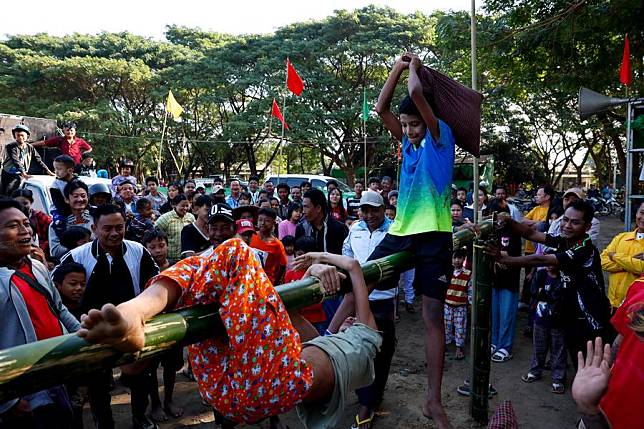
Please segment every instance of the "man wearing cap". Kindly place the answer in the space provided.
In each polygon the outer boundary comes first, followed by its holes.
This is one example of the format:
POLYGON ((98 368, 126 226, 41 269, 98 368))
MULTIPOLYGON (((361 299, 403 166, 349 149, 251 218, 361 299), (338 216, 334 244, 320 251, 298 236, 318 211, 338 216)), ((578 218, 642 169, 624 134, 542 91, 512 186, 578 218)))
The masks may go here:
MULTIPOLYGON (((563 208, 565 212, 569 205, 575 201, 581 200, 585 200, 585 194, 581 188, 571 188, 566 190, 563 196, 563 208)), ((596 217, 592 217, 591 229, 587 232, 593 244, 597 244, 600 228, 600 222, 596 217)), ((559 236, 561 233, 561 229, 562 217, 560 217, 552 222, 547 233, 554 236, 559 236)))
MULTIPOLYGON (((355 420, 362 425, 370 425, 374 415, 374 409, 382 399, 387 381, 392 358, 395 350, 395 298, 398 290, 395 286, 391 289, 383 290, 375 290, 369 294, 369 303, 379 331, 382 332, 383 342, 380 350, 376 355, 374 363, 376 377, 372 384, 356 391, 360 406, 355 420)), ((393 221, 385 217, 385 206, 383 198, 380 193, 373 191, 367 191, 362 193, 360 201, 360 210, 362 214, 362 219, 352 225, 342 247, 342 254, 356 260, 361 264, 367 262, 369 256, 386 235, 393 221)), ((338 311, 341 315, 353 308, 353 295, 346 295, 338 311)), ((336 332, 338 328, 332 323, 329 327, 329 332, 336 332)))
POLYGON ((5 147, 1 177, 0 193, 8 196, 20 186, 21 180, 25 180, 30 177, 28 173, 30 168, 32 159, 34 159, 48 175, 52 176, 55 174, 50 171, 32 145, 26 142, 30 134, 30 130, 26 125, 18 124, 12 130, 12 132, 15 142, 7 144, 5 147))
POLYGON ((617 235, 613 239, 601 253, 601 260, 602 270, 609 272, 609 278, 608 297, 613 311, 617 309, 622 303, 632 283, 639 278, 644 271, 644 203, 642 203, 637 210, 635 221, 636 227, 635 231, 624 232, 617 235))
POLYGON ((229 206, 226 201, 225 190, 223 186, 221 185, 213 185, 211 196, 213 200, 213 202, 218 203, 223 203, 229 206))
POLYGON ((35 147, 39 147, 43 146, 48 147, 58 147, 62 154, 71 156, 74 160, 75 164, 80 164, 82 155, 83 153, 92 151, 92 147, 83 139, 76 135, 76 124, 72 122, 68 122, 63 125, 63 130, 64 136, 56 136, 46 140, 36 142, 32 145, 35 147))
POLYGON ((211 208, 208 220, 208 234, 212 247, 200 255, 205 256, 210 256, 216 247, 225 241, 235 236, 236 230, 236 225, 232 208, 228 205, 224 203, 216 203, 211 208))

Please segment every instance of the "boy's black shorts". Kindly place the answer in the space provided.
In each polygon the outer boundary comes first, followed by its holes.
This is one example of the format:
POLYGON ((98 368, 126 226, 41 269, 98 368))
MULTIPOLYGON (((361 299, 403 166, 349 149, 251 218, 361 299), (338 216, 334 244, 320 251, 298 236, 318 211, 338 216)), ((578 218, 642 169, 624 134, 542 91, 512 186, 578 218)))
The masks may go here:
MULTIPOLYGON (((409 251, 413 254, 413 260, 415 270, 414 285, 415 290, 425 296, 437 299, 444 302, 447 289, 450 283, 453 271, 452 260, 452 232, 437 232, 430 232, 406 236, 399 236, 387 234, 367 260, 373 260, 382 258, 398 252, 409 251)), ((379 283, 375 289, 384 290, 398 286, 398 276, 392 280, 379 283)))

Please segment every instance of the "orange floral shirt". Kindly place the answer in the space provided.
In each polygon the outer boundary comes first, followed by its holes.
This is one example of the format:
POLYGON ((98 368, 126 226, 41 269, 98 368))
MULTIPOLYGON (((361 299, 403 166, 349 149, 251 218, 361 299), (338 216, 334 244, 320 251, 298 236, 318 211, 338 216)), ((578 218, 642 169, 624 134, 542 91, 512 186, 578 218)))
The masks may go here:
POLYGON ((201 396, 224 416, 237 422, 253 423, 270 416, 287 412, 302 400, 312 384, 313 374, 311 367, 300 358, 301 344, 299 335, 292 325, 284 304, 267 277, 252 250, 241 239, 235 238, 223 243, 208 257, 196 256, 187 258, 161 273, 156 279, 165 277, 175 281, 182 289, 181 306, 216 303, 220 304, 219 312, 229 339, 214 338, 189 346, 189 353, 193 371, 199 385, 201 396))

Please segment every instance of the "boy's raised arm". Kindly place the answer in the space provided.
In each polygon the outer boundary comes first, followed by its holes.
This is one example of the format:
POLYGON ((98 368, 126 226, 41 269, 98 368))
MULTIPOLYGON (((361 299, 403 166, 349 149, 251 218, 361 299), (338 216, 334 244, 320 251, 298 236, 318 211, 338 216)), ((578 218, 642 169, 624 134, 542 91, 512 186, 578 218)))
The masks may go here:
POLYGON ((380 93, 376 106, 376 110, 385 126, 398 141, 402 141, 403 134, 402 131, 402 127, 397 117, 390 111, 390 107, 396 85, 403 71, 409 67, 409 63, 402 60, 402 57, 397 60, 392 69, 389 76, 380 93))
POLYGON ((440 131, 438 121, 431 107, 425 97, 422 85, 418 74, 422 64, 418 56, 414 54, 405 54, 410 56, 411 60, 409 64, 409 70, 408 89, 411 98, 421 115, 423 120, 427 126, 435 141, 438 141, 440 137, 440 131))

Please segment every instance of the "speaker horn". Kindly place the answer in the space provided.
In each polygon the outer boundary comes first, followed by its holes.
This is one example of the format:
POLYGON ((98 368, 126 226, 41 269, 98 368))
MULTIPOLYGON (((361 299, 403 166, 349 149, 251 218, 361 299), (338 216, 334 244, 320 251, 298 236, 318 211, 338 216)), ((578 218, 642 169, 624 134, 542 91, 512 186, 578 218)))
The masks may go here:
POLYGON ((618 98, 608 97, 586 88, 582 87, 579 89, 578 103, 580 118, 584 120, 597 113, 605 111, 612 107, 628 103, 631 100, 627 98, 618 98))

